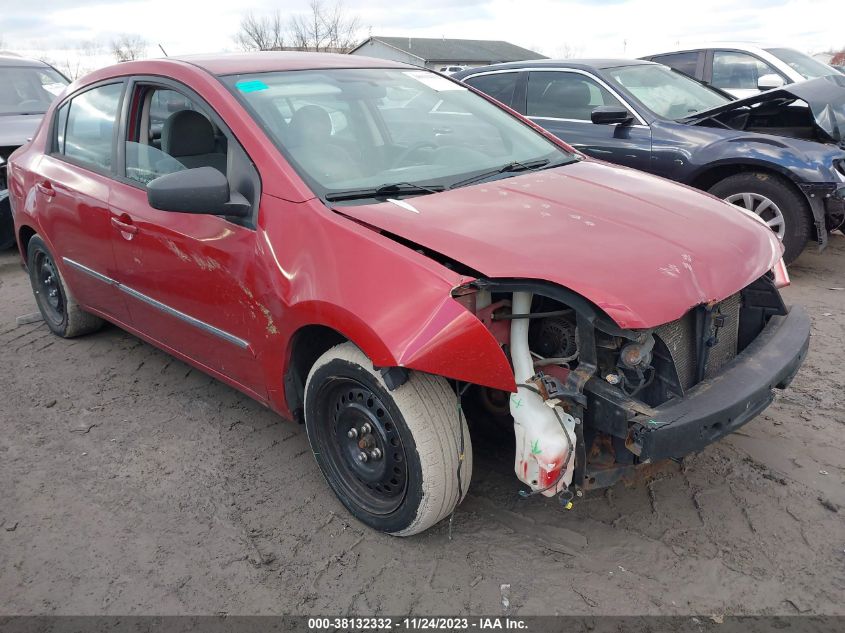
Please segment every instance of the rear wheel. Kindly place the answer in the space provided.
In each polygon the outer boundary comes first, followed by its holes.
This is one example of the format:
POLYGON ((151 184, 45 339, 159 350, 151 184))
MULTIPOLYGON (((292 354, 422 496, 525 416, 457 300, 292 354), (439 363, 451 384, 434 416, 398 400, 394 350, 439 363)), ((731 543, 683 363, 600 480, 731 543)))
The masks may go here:
POLYGON ((412 372, 407 382, 390 392, 380 374, 372 368, 372 362, 353 343, 344 343, 329 350, 318 359, 309 374, 305 389, 305 421, 308 438, 318 464, 337 497, 355 517, 372 528, 400 536, 406 536, 422 532, 449 515, 467 492, 472 472, 472 450, 469 433, 458 407, 456 396, 442 377, 412 372), (463 437, 463 459, 461 463, 461 433, 463 437))
POLYGON ((70 338, 93 332, 101 328, 104 322, 98 317, 82 310, 71 294, 64 281, 51 253, 42 239, 36 235, 30 239, 28 247, 28 266, 31 283, 38 307, 45 322, 53 333, 64 338, 70 338))
POLYGON ((731 176, 720 181, 710 188, 709 192, 735 205, 757 214, 775 233, 784 245, 784 260, 789 264, 800 255, 809 240, 811 232, 810 210, 804 197, 788 183, 778 176, 760 172, 748 172, 731 176))

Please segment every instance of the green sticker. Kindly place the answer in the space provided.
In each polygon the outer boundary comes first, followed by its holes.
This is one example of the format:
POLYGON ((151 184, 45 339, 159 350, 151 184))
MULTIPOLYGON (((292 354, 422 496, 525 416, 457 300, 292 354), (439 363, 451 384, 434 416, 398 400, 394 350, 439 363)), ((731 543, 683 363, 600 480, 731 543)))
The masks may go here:
POLYGON ((531 449, 531 453, 535 455, 539 455, 542 451, 539 447, 539 440, 535 439, 532 443, 531 449))
POLYGON ((251 80, 249 81, 244 81, 236 83, 236 88, 243 93, 247 93, 259 91, 268 89, 268 86, 263 82, 259 80, 251 80))

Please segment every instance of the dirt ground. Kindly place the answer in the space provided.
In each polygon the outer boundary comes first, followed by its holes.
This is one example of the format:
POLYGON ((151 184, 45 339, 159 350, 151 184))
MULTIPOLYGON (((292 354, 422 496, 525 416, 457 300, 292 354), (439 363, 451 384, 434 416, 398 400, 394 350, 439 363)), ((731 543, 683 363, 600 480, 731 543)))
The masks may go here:
POLYGON ((806 305, 814 322, 809 358, 792 385, 769 410, 735 434, 653 481, 590 494, 566 512, 552 499, 518 499, 510 452, 482 438, 476 444, 476 468, 467 500, 457 511, 451 541, 445 523, 416 538, 398 539, 372 532, 351 519, 324 482, 311 455, 303 428, 282 420, 253 401, 116 328, 73 341, 55 338, 43 323, 16 326, 15 317, 36 311, 28 281, 11 252, 0 258, 0 615, 21 614, 544 614, 845 614, 845 408, 842 391, 845 384, 845 237, 836 234, 826 253, 807 252, 790 270, 794 284, 784 292, 788 302, 806 305))

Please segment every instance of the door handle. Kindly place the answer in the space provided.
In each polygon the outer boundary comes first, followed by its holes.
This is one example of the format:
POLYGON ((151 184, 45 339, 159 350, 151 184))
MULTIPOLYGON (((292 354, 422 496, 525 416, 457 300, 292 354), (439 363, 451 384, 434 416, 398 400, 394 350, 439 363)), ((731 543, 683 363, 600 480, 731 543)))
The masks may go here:
POLYGON ((44 181, 36 184, 36 187, 38 191, 48 198, 52 198, 57 194, 49 181, 44 181))
POLYGON ((111 222, 112 226, 119 230, 120 232, 125 233, 130 235, 134 235, 138 233, 138 227, 131 223, 131 221, 127 222, 113 216, 111 218, 111 222))

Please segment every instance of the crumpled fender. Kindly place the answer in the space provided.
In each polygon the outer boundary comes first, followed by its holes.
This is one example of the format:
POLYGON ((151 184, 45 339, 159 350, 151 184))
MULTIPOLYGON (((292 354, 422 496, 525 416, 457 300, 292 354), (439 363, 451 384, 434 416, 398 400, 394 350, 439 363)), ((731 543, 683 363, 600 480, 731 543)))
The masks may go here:
POLYGON ((264 351, 265 370, 277 379, 286 373, 291 340, 300 328, 312 325, 328 326, 359 346, 378 368, 397 366, 509 391, 516 390, 510 363, 496 340, 480 320, 450 296, 453 289, 472 280, 369 227, 328 210, 317 199, 298 204, 265 195, 261 246, 280 274, 272 274, 267 294, 278 298, 284 317, 276 320, 280 335, 275 346, 264 351))
MULTIPOLYGON (((337 331, 362 349, 376 367, 402 367, 503 390, 515 391, 515 382, 509 362, 492 334, 478 319, 450 296, 451 287, 446 289, 441 301, 421 304, 412 299, 413 312, 400 317, 387 311, 380 314, 373 313, 362 319, 360 312, 354 313, 337 305, 318 301, 303 303, 296 307, 304 313, 319 314, 318 321, 311 320, 307 325, 322 325, 337 331)), ((400 302, 408 298, 396 297, 391 300, 400 302)))

